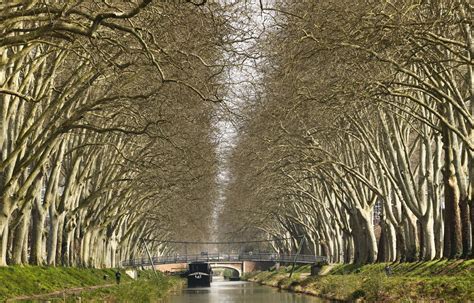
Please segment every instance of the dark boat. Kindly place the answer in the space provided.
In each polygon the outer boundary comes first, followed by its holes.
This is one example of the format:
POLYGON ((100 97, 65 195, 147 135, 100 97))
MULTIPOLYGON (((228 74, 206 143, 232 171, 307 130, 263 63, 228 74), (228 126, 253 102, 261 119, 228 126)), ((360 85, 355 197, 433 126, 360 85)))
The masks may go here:
POLYGON ((209 263, 201 262, 193 262, 188 265, 188 269, 189 268, 187 277, 188 283, 188 287, 210 287, 210 283, 212 282, 212 271, 211 267, 209 263))

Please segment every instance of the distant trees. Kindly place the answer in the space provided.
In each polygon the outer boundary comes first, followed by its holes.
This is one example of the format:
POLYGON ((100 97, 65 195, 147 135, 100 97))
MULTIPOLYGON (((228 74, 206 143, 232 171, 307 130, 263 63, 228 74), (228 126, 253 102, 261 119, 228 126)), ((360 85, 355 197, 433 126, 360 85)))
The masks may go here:
MULTIPOLYGON (((144 250, 140 238, 159 238, 175 233, 172 227, 183 222, 174 222, 177 216, 186 222, 188 230, 206 229, 204 223, 192 219, 196 216, 209 217, 213 192, 215 169, 211 136, 213 107, 219 100, 219 77, 224 67, 219 48, 225 43, 226 23, 221 17, 221 6, 202 2, 158 2, 144 1, 11 1, 0 5, 0 106, 1 151, 0 174, 0 266, 15 264, 102 266, 117 266, 120 260, 138 255, 144 250), (208 193, 198 197, 188 194, 195 191, 208 193)), ((166 247, 154 246, 156 251, 166 247)))
MULTIPOLYGON (((306 235, 308 243, 304 248, 308 253, 328 256, 332 262, 357 262, 430 260, 443 257, 455 258, 472 256, 474 217, 473 184, 474 180, 473 159, 473 46, 471 23, 472 5, 467 1, 413 1, 402 0, 371 3, 356 1, 281 3, 265 9, 273 20, 262 48, 265 58, 261 65, 264 82, 257 108, 246 111, 249 118, 243 125, 243 135, 233 155, 232 166, 235 172, 228 193, 228 212, 222 218, 231 225, 243 226, 232 220, 232 214, 242 211, 243 225, 252 230, 257 229, 271 237, 306 235), (250 207, 258 209, 252 213, 246 212, 250 207)), ((296 240, 287 245, 286 250, 294 249, 298 244, 296 240)))

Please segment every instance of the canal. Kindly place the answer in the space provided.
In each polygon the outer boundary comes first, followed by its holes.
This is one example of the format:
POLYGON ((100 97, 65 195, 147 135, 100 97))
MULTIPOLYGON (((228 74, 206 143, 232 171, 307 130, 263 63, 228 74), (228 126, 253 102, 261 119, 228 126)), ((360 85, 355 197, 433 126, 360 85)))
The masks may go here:
POLYGON ((318 298, 306 295, 293 293, 279 290, 275 288, 266 286, 262 286, 256 283, 240 281, 233 282, 215 279, 210 288, 186 288, 178 292, 173 293, 162 301, 164 303, 248 303, 316 303, 329 302, 318 298))

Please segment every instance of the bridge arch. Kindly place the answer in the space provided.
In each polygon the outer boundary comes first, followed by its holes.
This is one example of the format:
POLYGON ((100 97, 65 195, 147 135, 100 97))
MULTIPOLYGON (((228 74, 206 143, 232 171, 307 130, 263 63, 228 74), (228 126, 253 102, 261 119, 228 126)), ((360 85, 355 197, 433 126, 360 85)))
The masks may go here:
POLYGON ((236 264, 220 263, 210 263, 211 267, 211 268, 215 269, 216 268, 229 269, 233 270, 238 273, 238 277, 241 277, 243 273, 243 264, 241 263, 236 264))

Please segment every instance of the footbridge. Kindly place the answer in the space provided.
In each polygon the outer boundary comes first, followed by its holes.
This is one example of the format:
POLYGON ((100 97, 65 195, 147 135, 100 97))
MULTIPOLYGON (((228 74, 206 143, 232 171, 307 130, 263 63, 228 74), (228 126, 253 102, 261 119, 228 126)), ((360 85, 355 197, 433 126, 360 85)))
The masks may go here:
POLYGON ((244 252, 244 245, 268 243, 288 240, 291 238, 286 238, 267 240, 235 241, 229 242, 200 242, 141 239, 148 255, 141 258, 121 261, 121 266, 128 268, 152 268, 164 272, 173 272, 187 270, 189 263, 196 262, 205 262, 210 264, 214 268, 227 268, 235 270, 240 275, 257 270, 266 270, 273 266, 281 264, 293 264, 291 275, 295 264, 316 264, 329 261, 327 257, 323 256, 310 255, 300 254, 305 241, 305 237, 299 236, 300 240, 297 251, 293 254, 284 254, 272 252, 244 252), (148 247, 147 242, 153 242, 166 243, 176 245, 184 245, 184 254, 176 253, 172 255, 152 256, 148 247), (188 254, 188 245, 212 245, 217 248, 218 253, 210 253, 206 251, 199 254, 188 254), (229 253, 224 252, 223 245, 233 245, 233 251, 229 253), (235 253, 236 245, 240 247, 240 253, 235 253))
POLYGON ((327 261, 327 257, 323 256, 292 254, 260 253, 242 253, 238 254, 232 253, 217 253, 213 254, 196 254, 184 255, 176 254, 174 255, 134 259, 122 261, 122 267, 153 267, 158 270, 165 272, 169 272, 185 270, 190 262, 207 262, 214 268, 229 268, 237 271, 239 275, 257 270, 266 270, 278 263, 291 264, 313 264, 327 261))

